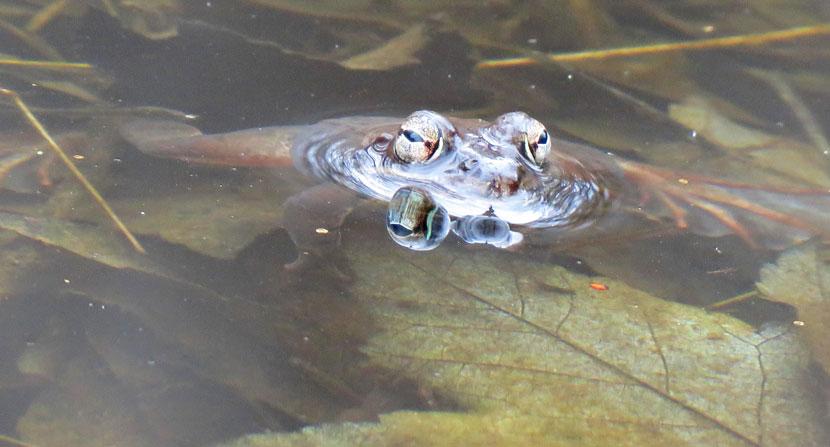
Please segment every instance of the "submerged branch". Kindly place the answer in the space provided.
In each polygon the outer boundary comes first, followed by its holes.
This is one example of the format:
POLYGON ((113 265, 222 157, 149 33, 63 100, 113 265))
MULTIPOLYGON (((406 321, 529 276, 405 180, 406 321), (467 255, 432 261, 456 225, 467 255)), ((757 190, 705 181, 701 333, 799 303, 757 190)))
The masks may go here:
POLYGON ((32 68, 56 70, 89 70, 93 68, 92 64, 85 63, 54 61, 35 60, 7 59, 0 59, 0 66, 11 66, 32 68))
MULTIPOLYGON (((551 61, 558 62, 573 62, 599 60, 617 57, 636 56, 686 50, 701 50, 742 46, 750 46, 808 37, 826 35, 830 34, 830 23, 812 26, 798 27, 777 31, 762 33, 741 35, 681 42, 674 42, 632 47, 627 47, 554 54, 543 56, 551 61)), ((537 57, 519 57, 515 58, 486 60, 477 63, 477 68, 500 68, 532 65, 538 63, 537 57)))
POLYGON ((70 171, 94 199, 101 207, 116 226, 128 240, 135 250, 141 253, 146 253, 145 249, 111 208, 96 189, 76 166, 69 157, 55 141, 17 93, 11 90, 0 88, 0 95, 8 96, 15 104, 22 114, 30 124, 48 144, 48 145, 59 157, 70 171))

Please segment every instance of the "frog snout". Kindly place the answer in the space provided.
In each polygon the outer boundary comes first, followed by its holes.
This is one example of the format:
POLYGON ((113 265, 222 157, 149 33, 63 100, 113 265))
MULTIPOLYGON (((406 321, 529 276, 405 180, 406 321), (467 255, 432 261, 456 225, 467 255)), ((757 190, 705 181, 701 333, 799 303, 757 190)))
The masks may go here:
POLYGON ((464 173, 467 178, 474 178, 484 183, 487 194, 498 197, 513 195, 519 188, 521 175, 519 166, 503 159, 499 159, 495 160, 486 158, 471 158, 458 163, 458 170, 464 173))
POLYGON ((520 185, 518 179, 514 177, 497 176, 491 180, 488 186, 489 192, 497 197, 508 196, 515 194, 518 190, 520 185))

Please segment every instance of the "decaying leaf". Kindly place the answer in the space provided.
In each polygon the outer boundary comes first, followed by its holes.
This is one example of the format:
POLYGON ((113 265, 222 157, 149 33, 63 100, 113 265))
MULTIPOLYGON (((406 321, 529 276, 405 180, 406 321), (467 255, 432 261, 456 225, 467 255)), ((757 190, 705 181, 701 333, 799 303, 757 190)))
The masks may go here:
POLYGON ((825 445, 827 437, 807 374, 808 352, 798 343, 797 334, 788 324, 758 331, 731 317, 656 299, 616 281, 573 274, 561 267, 538 264, 493 251, 439 251, 424 255, 391 251, 382 243, 363 240, 350 246, 349 255, 358 279, 353 292, 372 312, 381 329, 363 348, 376 366, 392 369, 464 409, 460 412, 403 412, 384 415, 377 424, 328 425, 289 435, 261 435, 240 439, 235 446, 306 445, 310 442, 367 445, 644 445, 825 445), (602 283, 608 290, 595 290, 590 283, 602 283))
POLYGON ((178 0, 89 0, 90 4, 103 10, 121 22, 122 26, 149 39, 160 40, 176 36, 178 32, 177 18, 183 8, 178 0))
POLYGON ((372 0, 354 0, 347 2, 326 0, 313 3, 295 0, 245 0, 262 8, 344 23, 357 23, 365 27, 386 28, 405 30, 414 24, 427 20, 436 21, 456 29, 470 41, 478 46, 501 48, 526 44, 529 38, 541 46, 562 46, 584 41, 596 43, 603 34, 615 29, 613 22, 602 8, 592 7, 591 1, 577 0, 525 4, 501 1, 484 3, 472 1, 443 2, 435 1, 403 1, 378 3, 372 0), (556 27, 557 33, 540 32, 545 26, 556 27))
POLYGON ((716 144, 730 149, 749 150, 771 145, 775 142, 775 137, 758 130, 748 128, 725 117, 710 105, 702 98, 692 96, 670 106, 669 111, 671 118, 696 131, 698 135, 716 144))
POLYGON ((124 243, 117 242, 114 234, 112 238, 102 237, 102 232, 96 226, 90 225, 74 224, 69 222, 24 216, 19 214, 0 212, 0 228, 43 243, 52 246, 56 246, 95 261, 118 269, 127 268, 163 277, 169 277, 168 272, 147 258, 140 255, 133 251, 124 243))
POLYGON ((416 25, 398 36, 390 40, 382 46, 371 51, 351 57, 340 64, 346 68, 356 70, 387 70, 402 66, 417 64, 421 62, 415 55, 428 42, 425 25, 416 25))
POLYGON ((18 421, 17 430, 26 441, 42 446, 98 446, 119 445, 129 447, 141 447, 155 445, 143 431, 140 419, 136 417, 138 410, 126 392, 113 377, 91 365, 95 361, 87 356, 75 359, 62 366, 67 370, 63 377, 63 386, 53 386, 48 388, 37 397, 18 421))
MULTIPOLYGON (((169 242, 181 244, 198 253, 221 259, 232 259, 258 236, 279 226, 283 198, 276 191, 270 196, 261 195, 247 196, 233 192, 226 193, 220 191, 215 193, 194 193, 188 192, 149 199, 122 199, 112 201, 113 208, 123 217, 127 226, 136 233, 158 236, 169 242)), ((96 210, 90 208, 88 215, 94 217, 96 210)))
POLYGON ((830 373, 830 263, 819 254, 827 248, 810 244, 793 248, 783 253, 775 264, 768 264, 761 271, 761 279, 757 285, 758 289, 766 298, 786 303, 797 309, 799 321, 803 322, 803 326, 797 326, 805 335, 812 348, 814 358, 830 373))
MULTIPOLYGON (((299 330, 292 326, 282 309, 243 299, 234 300, 166 272, 160 263, 136 253, 106 237, 94 225, 83 225, 0 212, 0 227, 53 247, 113 268, 73 270, 72 265, 54 274, 65 281, 65 288, 104 305, 116 307, 133 316, 167 344, 173 346, 188 359, 195 359, 195 365, 185 361, 183 366, 193 367, 197 375, 229 387, 249 401, 267 405, 299 421, 312 422, 329 419, 339 408, 332 408, 337 397, 331 397, 325 387, 306 380, 290 353, 283 350, 279 344, 288 333, 300 339, 299 330), (240 319, 249 323, 253 329, 235 324, 240 319)), ((309 334, 304 338, 310 346, 317 334, 309 334)))
POLYGON ((760 130, 750 128, 734 121, 720 113, 715 107, 698 97, 689 97, 684 102, 670 105, 669 114, 673 119, 694 130, 696 134, 720 147, 730 150, 736 155, 747 155, 757 167, 802 180, 806 184, 830 186, 830 180, 823 166, 815 162, 813 155, 816 151, 803 143, 783 137, 772 135, 760 130))

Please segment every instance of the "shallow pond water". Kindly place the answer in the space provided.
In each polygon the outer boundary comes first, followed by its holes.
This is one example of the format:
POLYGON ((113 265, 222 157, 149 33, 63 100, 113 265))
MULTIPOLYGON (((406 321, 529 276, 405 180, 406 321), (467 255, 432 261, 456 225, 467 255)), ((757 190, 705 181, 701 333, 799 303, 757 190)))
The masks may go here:
MULTIPOLYGON (((10 94, 3 97, 0 158, 0 445, 177 445, 827 445, 830 293, 830 147, 826 135, 830 126, 830 11, 821 1, 759 2, 562 0, 546 2, 289 1, 27 1, 0 2, 0 87, 15 91, 138 241, 131 244, 28 122, 10 94), (311 141, 328 128, 309 125, 336 117, 385 116, 395 123, 424 108, 454 118, 492 121, 507 112, 524 111, 545 126, 554 156, 567 153, 590 173, 602 172, 611 204, 579 226, 540 232, 509 222, 523 242, 504 249, 469 242, 469 233, 450 234, 434 251, 413 251, 395 243, 385 225, 387 204, 299 171, 283 157, 266 166, 219 157, 221 166, 205 163, 204 152, 158 151, 207 146, 160 138, 163 131, 219 133, 282 125, 276 135, 311 141)), ((503 196, 528 188, 533 154, 518 141, 514 151, 526 175, 512 183, 500 177, 488 191, 503 196)), ((218 145, 233 152, 246 140, 223 136, 218 145)), ((361 133, 365 117, 346 121, 361 133)), ((379 142, 369 131, 352 139, 379 142)), ((452 183, 437 175, 430 180, 443 187, 452 183)))

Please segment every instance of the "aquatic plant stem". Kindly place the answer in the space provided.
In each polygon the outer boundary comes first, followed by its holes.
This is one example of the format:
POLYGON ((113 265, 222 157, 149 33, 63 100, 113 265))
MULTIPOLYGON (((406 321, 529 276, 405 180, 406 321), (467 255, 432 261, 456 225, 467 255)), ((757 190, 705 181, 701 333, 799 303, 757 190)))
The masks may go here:
POLYGON ((34 115, 19 95, 14 91, 0 87, 0 95, 9 96, 26 119, 47 143, 50 148, 56 153, 70 171, 99 205, 127 239, 136 251, 143 254, 146 252, 144 248, 103 198, 97 190, 74 164, 70 158, 55 141, 40 122, 34 115))
POLYGON ((767 82, 776 92, 783 102, 788 105, 817 150, 819 159, 825 164, 825 167, 830 167, 830 142, 824 134, 822 128, 808 107, 786 80, 785 76, 781 72, 755 69, 749 69, 749 73, 767 82))
POLYGON ((67 0, 55 0, 38 11, 29 21, 26 26, 26 31, 33 33, 39 32, 41 29, 62 13, 66 8, 67 4, 67 0))
POLYGON ((11 445, 22 447, 36 447, 36 445, 11 437, 6 435, 0 434, 0 441, 7 443, 11 445))
POLYGON ((758 297, 759 293, 757 290, 752 290, 747 292, 746 292, 727 299, 716 302, 706 306, 705 307, 706 310, 713 311, 720 310, 726 307, 745 302, 751 299, 758 297))
MULTIPOLYGON (((541 58, 556 62, 572 62, 600 60, 618 57, 646 55, 685 50, 701 50, 742 46, 750 46, 815 36, 830 35, 830 24, 823 24, 819 25, 798 27, 777 31, 680 42, 674 42, 640 46, 583 51, 577 52, 542 55, 541 58)), ((477 63, 476 68, 489 69, 533 65, 540 61, 535 57, 519 57, 515 58, 486 60, 477 63)))
POLYGON ((0 66, 16 66, 20 67, 44 69, 57 70, 72 70, 74 69, 89 70, 94 67, 90 64, 86 63, 68 62, 54 61, 32 60, 8 59, 0 59, 0 66))

